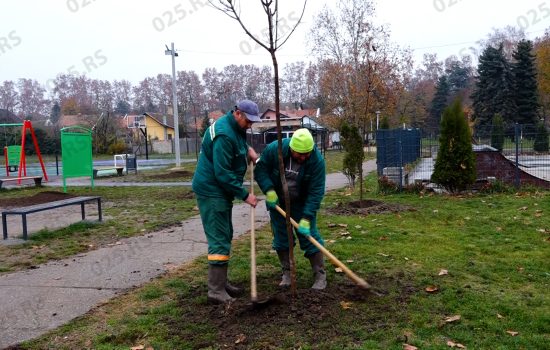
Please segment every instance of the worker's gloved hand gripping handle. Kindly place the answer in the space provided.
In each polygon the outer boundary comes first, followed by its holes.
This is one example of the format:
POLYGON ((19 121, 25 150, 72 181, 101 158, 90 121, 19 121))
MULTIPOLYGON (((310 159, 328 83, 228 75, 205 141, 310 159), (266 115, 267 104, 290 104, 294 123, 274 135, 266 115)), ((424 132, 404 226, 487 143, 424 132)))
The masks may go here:
POLYGON ((302 218, 299 223, 298 228, 298 233, 299 233, 305 236, 310 236, 311 233, 310 228, 310 221, 306 219, 302 218))
POLYGON ((266 203, 268 208, 271 209, 275 209, 276 205, 279 203, 277 193, 273 190, 268 190, 266 193, 266 203))

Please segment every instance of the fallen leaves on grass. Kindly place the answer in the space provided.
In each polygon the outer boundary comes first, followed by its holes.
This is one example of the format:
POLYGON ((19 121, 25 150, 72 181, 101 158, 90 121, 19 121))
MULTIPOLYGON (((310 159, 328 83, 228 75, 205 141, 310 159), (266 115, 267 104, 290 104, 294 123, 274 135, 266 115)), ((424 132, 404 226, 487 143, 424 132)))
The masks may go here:
POLYGON ((352 308, 353 303, 352 302, 342 301, 341 300, 340 304, 343 310, 344 308, 344 310, 352 308))
POLYGON ((388 240, 388 237, 386 236, 381 236, 380 235, 379 240, 382 241, 388 240))
POLYGON ((444 320, 445 323, 450 323, 455 322, 461 319, 461 316, 459 315, 453 315, 455 316, 446 317, 444 320))
POLYGON ((519 333, 520 332, 509 330, 508 330, 505 332, 512 336, 517 336, 519 333))
POLYGON ((340 268, 338 267, 333 270, 338 273, 342 273, 344 271, 340 268))
POLYGON ((138 345, 133 347, 129 348, 132 350, 143 350, 145 349, 144 345, 138 345))
POLYGON ((442 268, 438 274, 439 276, 448 275, 448 271, 449 270, 443 269, 442 268))
POLYGON ((438 291, 439 290, 437 286, 433 285, 432 285, 425 287, 425 291, 429 293, 434 293, 438 291))
POLYGON ((501 319, 505 317, 501 315, 502 314, 497 313, 497 318, 501 319))
POLYGON ((453 341, 450 340, 446 342, 447 346, 451 347, 452 348, 466 349, 466 348, 463 344, 457 343, 456 343, 453 341))

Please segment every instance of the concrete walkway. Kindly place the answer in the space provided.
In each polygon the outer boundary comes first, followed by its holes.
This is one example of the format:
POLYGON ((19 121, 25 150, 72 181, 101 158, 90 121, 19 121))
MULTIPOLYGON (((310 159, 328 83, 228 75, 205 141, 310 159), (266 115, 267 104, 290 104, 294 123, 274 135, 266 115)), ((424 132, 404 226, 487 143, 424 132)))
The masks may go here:
MULTIPOLYGON (((40 265, 35 269, 17 272, 0 276, 0 348, 2 348, 37 337, 84 314, 95 306, 104 302, 127 290, 144 284, 173 267, 189 261, 207 253, 207 245, 200 218, 196 216, 184 221, 179 225, 141 236, 121 240, 115 244, 76 256, 40 265)), ((249 221, 250 207, 243 203, 234 206, 233 213, 234 234, 236 238, 250 230, 249 221)), ((327 191, 347 186, 347 180, 342 174, 336 173, 327 175, 326 183, 327 191)), ((256 209, 255 218, 258 227, 269 221, 265 205, 259 204, 256 209)), ((364 163, 365 174, 376 169, 375 160, 364 163)), ((179 184, 165 183, 164 186, 175 186, 179 184)), ((139 185, 147 186, 151 184, 144 183, 139 185)))

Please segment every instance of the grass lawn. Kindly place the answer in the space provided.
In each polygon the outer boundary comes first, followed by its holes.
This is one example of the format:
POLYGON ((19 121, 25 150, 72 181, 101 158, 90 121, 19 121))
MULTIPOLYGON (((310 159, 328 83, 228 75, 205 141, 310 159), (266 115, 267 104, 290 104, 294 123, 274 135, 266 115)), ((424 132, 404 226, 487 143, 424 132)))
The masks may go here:
MULTIPOLYGON (((90 222, 80 222, 58 230, 45 230, 29 235, 29 240, 24 244, 8 246, 0 245, 0 274, 28 268, 35 265, 95 249, 107 244, 115 242, 121 238, 134 236, 156 231, 164 227, 178 224, 184 220, 199 213, 195 208, 196 202, 190 188, 184 187, 96 187, 92 190, 84 187, 68 187, 68 193, 75 195, 97 195, 102 197, 104 222, 100 223, 90 222)), ((22 189, 6 190, 0 190, 2 198, 31 196, 42 191, 58 191, 62 193, 62 189, 53 189, 48 187, 34 188, 27 187, 22 189)))
MULTIPOLYGON (((206 305, 206 259, 198 259, 120 297, 116 298, 42 337, 22 345, 23 349, 128 349, 135 346, 156 349, 402 349, 408 344, 424 349, 446 349, 459 344, 469 349, 547 349, 550 340, 550 192, 533 192, 452 197, 426 194, 395 194, 383 196, 376 194, 376 180, 372 175, 366 179, 367 198, 383 202, 385 208, 401 208, 398 212, 380 210, 375 214, 338 214, 339 203, 346 203, 358 197, 344 190, 332 192, 326 196, 319 214, 319 225, 328 249, 357 274, 367 279, 377 293, 359 293, 345 276, 331 267, 327 268, 329 286, 325 292, 311 293, 308 289, 312 281, 309 265, 298 248, 295 253, 297 265, 297 295, 260 310, 247 308, 248 294, 242 297, 230 308, 206 305)), ((280 275, 276 256, 270 249, 270 231, 265 227, 257 231, 258 289, 260 296, 279 295, 276 284, 280 275)), ((230 272, 231 279, 248 290, 249 276, 249 235, 244 235, 234 243, 230 272)))

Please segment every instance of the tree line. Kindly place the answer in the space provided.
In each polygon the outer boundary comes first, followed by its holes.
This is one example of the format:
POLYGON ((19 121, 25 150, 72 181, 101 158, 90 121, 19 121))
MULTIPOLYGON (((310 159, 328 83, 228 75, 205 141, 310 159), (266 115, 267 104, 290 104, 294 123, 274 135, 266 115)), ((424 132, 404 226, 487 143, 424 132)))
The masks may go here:
MULTIPOLYGON (((501 115, 505 122, 535 123, 542 120, 546 122, 550 104, 550 30, 532 42, 527 40, 523 31, 512 27, 496 30, 477 43, 483 50, 478 58, 474 49, 465 54, 463 50, 441 61, 435 54, 425 54, 419 65, 415 67, 411 49, 398 46, 391 41, 390 28, 376 24, 374 1, 344 1, 340 0, 334 10, 326 7, 316 16, 309 34, 312 62, 297 62, 285 65, 281 73, 281 102, 293 107, 320 108, 326 125, 338 128, 343 120, 367 135, 377 127, 378 116, 386 119, 391 126, 405 125, 438 131, 443 109, 458 96, 462 98, 465 115, 475 126, 484 127, 491 125, 494 115, 501 115)), ((111 81, 91 79, 86 76, 59 74, 50 86, 42 86, 35 80, 24 78, 17 81, 4 81, 0 86, 0 110, 8 111, 22 118, 32 119, 49 118, 53 123, 63 114, 137 114, 145 112, 166 113, 172 97, 170 74, 161 74, 146 78, 134 85, 126 80, 111 81)), ((200 75, 193 71, 177 71, 178 108, 184 120, 190 117, 203 117, 207 111, 230 109, 238 99, 247 98, 257 101, 261 109, 273 108, 273 74, 270 66, 230 65, 222 69, 206 68, 200 75)))

